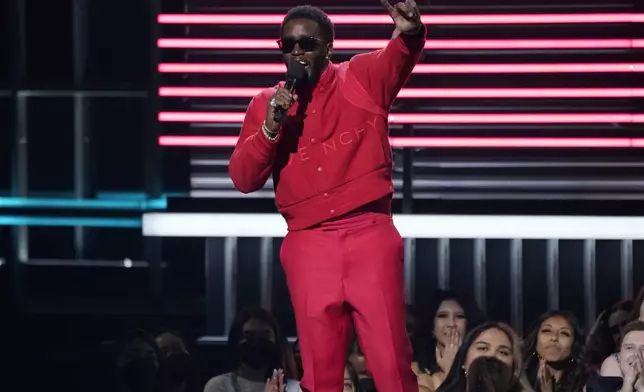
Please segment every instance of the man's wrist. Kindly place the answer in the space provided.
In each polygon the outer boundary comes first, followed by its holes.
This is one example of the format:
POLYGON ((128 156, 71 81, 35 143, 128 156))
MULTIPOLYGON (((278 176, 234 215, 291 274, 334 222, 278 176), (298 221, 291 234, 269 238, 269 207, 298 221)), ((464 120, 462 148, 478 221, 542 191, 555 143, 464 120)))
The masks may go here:
POLYGON ((407 32, 403 32, 402 34, 412 36, 420 34, 423 28, 423 24, 421 23, 420 22, 416 29, 407 32))
POLYGON ((265 120, 262 124, 261 129, 262 127, 262 132, 266 138, 267 139, 272 142, 273 142, 278 138, 279 134, 279 130, 271 130, 267 125, 265 120))

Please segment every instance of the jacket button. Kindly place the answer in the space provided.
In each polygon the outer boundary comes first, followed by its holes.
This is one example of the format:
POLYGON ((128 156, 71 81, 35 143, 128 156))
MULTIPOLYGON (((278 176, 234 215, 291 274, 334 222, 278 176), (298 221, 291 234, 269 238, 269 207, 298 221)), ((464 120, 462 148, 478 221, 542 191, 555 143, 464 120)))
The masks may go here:
POLYGON ((312 114, 316 114, 316 110, 314 108, 311 112, 312 114))
POLYGON ((318 167, 317 170, 318 172, 322 172, 323 170, 323 168, 322 167, 318 167))
POLYGON ((329 197, 329 194, 328 193, 324 193, 323 196, 325 197, 329 197))
POLYGON ((311 138, 310 141, 313 145, 314 144, 316 143, 316 139, 315 138, 311 138))
POLYGON ((333 215, 335 215, 335 210, 331 209, 333 210, 330 210, 330 214, 333 215))

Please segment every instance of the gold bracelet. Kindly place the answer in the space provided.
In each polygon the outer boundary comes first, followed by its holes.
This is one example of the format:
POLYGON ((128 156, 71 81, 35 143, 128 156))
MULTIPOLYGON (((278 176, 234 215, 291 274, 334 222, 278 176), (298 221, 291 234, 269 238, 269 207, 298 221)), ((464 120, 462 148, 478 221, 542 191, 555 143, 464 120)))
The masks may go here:
POLYGON ((278 138, 279 134, 279 132, 274 132, 268 129, 267 125, 266 127, 266 122, 265 120, 262 124, 262 131, 264 135, 269 141, 273 142, 278 138))

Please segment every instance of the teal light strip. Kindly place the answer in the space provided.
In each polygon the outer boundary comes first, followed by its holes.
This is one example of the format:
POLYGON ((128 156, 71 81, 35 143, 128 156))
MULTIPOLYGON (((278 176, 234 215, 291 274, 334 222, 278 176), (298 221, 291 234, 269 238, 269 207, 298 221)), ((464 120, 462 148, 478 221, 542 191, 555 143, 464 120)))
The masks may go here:
POLYGON ((141 219, 135 218, 77 218, 55 217, 40 217, 12 216, 0 215, 0 226, 35 226, 58 227, 83 227, 106 228, 140 228, 142 225, 141 219))
MULTIPOLYGON (((98 199, 121 200, 148 200, 147 194, 140 192, 121 192, 107 191, 105 192, 99 192, 95 195, 98 199)), ((167 193, 163 194, 162 198, 175 197, 189 197, 189 193, 167 193)))
POLYGON ((0 197, 0 208, 54 208, 112 210, 140 210, 138 211, 167 209, 167 201, 166 197, 158 199, 147 199, 149 200, 135 198, 129 199, 122 199, 118 198, 110 199, 80 199, 58 198, 26 198, 0 197))

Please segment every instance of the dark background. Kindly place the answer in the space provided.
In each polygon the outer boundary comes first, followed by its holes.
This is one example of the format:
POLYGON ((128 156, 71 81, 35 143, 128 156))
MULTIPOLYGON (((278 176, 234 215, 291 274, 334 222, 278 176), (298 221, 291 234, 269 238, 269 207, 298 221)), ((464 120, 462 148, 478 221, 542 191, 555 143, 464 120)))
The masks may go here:
MULTIPOLYGON (((190 3, 118 0, 104 1, 74 0, 9 0, 0 2, 0 190, 2 196, 73 198, 76 191, 91 199, 109 192, 155 198, 161 194, 188 193, 185 151, 149 151, 157 133, 164 132, 153 122, 160 104, 154 94, 160 81, 154 71, 157 60, 182 56, 158 53, 153 42, 161 30, 154 25, 155 8, 172 14, 187 9, 219 10, 234 7, 268 6, 265 2, 228 3, 199 0, 190 3), (27 191, 20 191, 16 161, 16 134, 21 122, 29 134, 27 191), (85 136, 89 158, 83 162, 86 183, 79 189, 74 176, 74 134, 80 128, 85 136), (83 99, 85 117, 79 127, 74 92, 89 92, 83 99), (18 102, 27 110, 23 117, 18 117, 18 102), (105 96, 105 90, 120 96, 105 96)), ((15 391, 48 390, 102 391, 111 388, 103 381, 112 368, 114 342, 125 330, 139 326, 154 331, 166 328, 183 330, 200 359, 204 378, 226 368, 221 346, 198 346, 195 339, 206 334, 225 335, 223 325, 206 325, 204 239, 167 239, 155 243, 143 239, 139 229, 89 228, 82 231, 83 245, 79 251, 77 230, 72 227, 28 227, 28 263, 19 263, 18 227, 0 226, 0 291, 1 307, 0 390, 15 391), (163 284, 160 288, 147 268, 122 268, 116 263, 125 259, 148 260, 151 247, 161 247, 163 284), (107 267, 97 261, 112 261, 107 267)), ((492 317, 509 321, 509 240, 487 241, 487 311, 492 317)), ((544 287, 546 241, 525 241, 523 263, 523 326, 547 309, 544 287)), ((559 283, 560 305, 584 317, 584 290, 579 270, 583 257, 583 241, 563 241, 560 245, 559 283)), ((554 12, 562 5, 556 0, 433 0, 432 13, 554 12)), ((621 298, 618 240, 597 242, 596 303, 598 311, 621 298)), ((239 239, 237 307, 259 303, 257 255, 260 239, 239 239)), ((416 246, 415 300, 422 304, 437 286, 437 240, 418 240, 416 246)), ((451 240, 450 286, 471 292, 475 274, 472 266, 473 240, 451 240)), ((289 336, 295 335, 291 306, 278 258, 279 240, 275 240, 273 309, 289 336)), ((95 213, 61 210, 2 210, 2 215, 41 216, 89 216, 137 218, 141 211, 114 211, 95 213)), ((569 12, 609 12, 620 7, 641 7, 634 3, 591 4, 580 0, 566 0, 569 12)), ((644 283, 644 243, 634 242, 632 283, 635 290, 644 283)), ((370 13, 381 9, 377 1, 353 0, 351 6, 371 7, 370 13)), ((322 0, 319 6, 347 6, 347 1, 322 0)), ((277 1, 269 4, 284 10, 297 2, 277 1)), ((223 298, 214 313, 223 314, 223 298)), ((632 35, 642 37, 639 25, 632 35)), ((242 211, 246 205, 240 201, 237 206, 242 211)))

